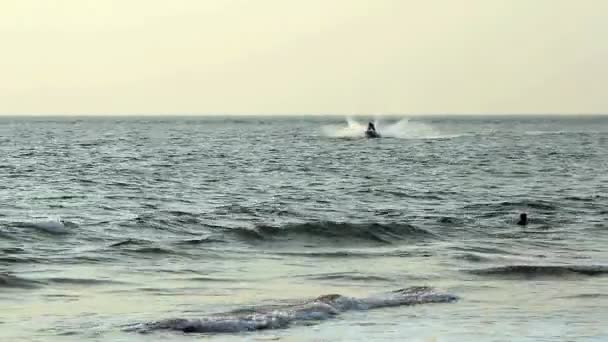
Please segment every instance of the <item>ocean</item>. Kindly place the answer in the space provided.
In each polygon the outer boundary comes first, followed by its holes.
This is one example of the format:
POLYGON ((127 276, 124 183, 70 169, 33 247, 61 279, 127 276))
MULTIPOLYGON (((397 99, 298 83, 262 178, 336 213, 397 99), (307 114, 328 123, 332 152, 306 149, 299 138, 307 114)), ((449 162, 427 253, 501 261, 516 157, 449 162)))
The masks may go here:
POLYGON ((608 117, 505 116, 467 117, 372 118, 382 138, 368 140, 363 134, 368 118, 314 117, 6 117, 0 119, 0 341, 268 341, 608 341, 608 117), (528 225, 517 225, 521 212, 529 216, 528 225))

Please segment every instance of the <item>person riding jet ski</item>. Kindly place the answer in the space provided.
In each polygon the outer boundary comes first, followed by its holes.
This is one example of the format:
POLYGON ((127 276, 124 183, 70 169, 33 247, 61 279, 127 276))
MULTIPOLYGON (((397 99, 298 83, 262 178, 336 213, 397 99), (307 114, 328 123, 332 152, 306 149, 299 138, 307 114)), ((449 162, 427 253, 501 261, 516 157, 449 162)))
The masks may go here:
POLYGON ((365 133, 366 135, 366 137, 371 138, 379 137, 379 135, 376 130, 375 125, 371 122, 369 122, 368 127, 365 133))

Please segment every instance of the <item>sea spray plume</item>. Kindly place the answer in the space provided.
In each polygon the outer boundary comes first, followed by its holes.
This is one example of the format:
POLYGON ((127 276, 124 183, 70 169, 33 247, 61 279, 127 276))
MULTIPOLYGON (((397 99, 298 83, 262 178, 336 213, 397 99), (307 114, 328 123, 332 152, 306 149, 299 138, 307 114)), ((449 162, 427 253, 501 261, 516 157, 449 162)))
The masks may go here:
POLYGON ((328 125, 323 127, 323 131, 326 136, 346 138, 351 137, 363 137, 367 126, 358 122, 354 118, 346 117, 346 126, 340 125, 328 125))
MULTIPOLYGON (((437 130, 431 126, 420 122, 411 121, 405 118, 393 123, 384 122, 376 118, 373 122, 379 134, 384 137, 404 139, 427 139, 440 138, 441 136, 437 130)), ((342 125, 328 125, 323 127, 323 132, 326 136, 333 137, 348 138, 363 137, 367 128, 367 123, 361 123, 352 118, 346 117, 346 126, 342 125)))
POLYGON ((366 310, 387 307, 433 303, 448 303, 457 300, 457 296, 439 292, 430 287, 410 287, 378 295, 362 298, 349 297, 336 294, 323 295, 312 300, 299 304, 256 308, 252 310, 242 310, 219 314, 197 319, 169 319, 138 325, 129 330, 144 332, 150 332, 156 330, 172 330, 186 332, 211 333, 225 333, 285 328, 291 325, 308 321, 319 321, 329 319, 345 311, 358 310, 366 310))
POLYGON ((415 139, 436 138, 441 137, 439 132, 431 126, 420 122, 410 121, 410 119, 405 118, 391 124, 380 125, 379 131, 382 136, 405 139, 415 139))

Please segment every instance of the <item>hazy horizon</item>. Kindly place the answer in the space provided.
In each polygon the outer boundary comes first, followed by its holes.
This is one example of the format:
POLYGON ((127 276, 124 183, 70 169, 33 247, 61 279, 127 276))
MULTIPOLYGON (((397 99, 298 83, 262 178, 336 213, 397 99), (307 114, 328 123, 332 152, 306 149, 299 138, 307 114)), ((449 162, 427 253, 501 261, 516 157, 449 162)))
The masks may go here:
POLYGON ((205 2, 183 0, 173 3, 157 0, 104 1, 68 0, 56 2, 25 0, 0 3, 0 36, 4 44, 0 74, 0 115, 63 115, 181 115, 238 115, 416 116, 425 115, 603 115, 608 112, 608 99, 602 90, 608 82, 607 68, 608 42, 600 38, 608 34, 608 25, 601 15, 608 10, 608 2, 597 0, 578 2, 563 0, 514 1, 436 0, 426 2, 386 0, 375 1, 349 0, 296 2, 228 0, 205 2))

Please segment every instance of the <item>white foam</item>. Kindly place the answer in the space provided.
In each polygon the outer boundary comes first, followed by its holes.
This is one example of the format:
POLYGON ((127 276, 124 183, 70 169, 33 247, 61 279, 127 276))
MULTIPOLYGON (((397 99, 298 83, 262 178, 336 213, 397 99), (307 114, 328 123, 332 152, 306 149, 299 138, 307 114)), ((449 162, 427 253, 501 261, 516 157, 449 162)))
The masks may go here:
POLYGON ((367 126, 364 124, 362 124, 351 118, 346 118, 346 126, 340 125, 327 125, 322 128, 323 132, 326 136, 335 137, 363 137, 367 126))
POLYGON ((363 310, 404 305, 413 305, 429 303, 446 303, 456 301, 457 297, 450 294, 437 292, 435 289, 427 287, 413 287, 364 298, 348 297, 334 294, 322 296, 306 303, 285 306, 280 309, 265 310, 261 308, 252 313, 229 313, 205 317, 198 319, 168 319, 134 326, 127 330, 145 332, 153 330, 174 330, 186 332, 218 333, 225 332, 235 332, 268 329, 286 328, 292 323, 300 321, 319 321, 328 319, 335 316, 344 311, 357 310, 363 310))
POLYGON ((43 221, 38 221, 33 223, 32 226, 36 228, 44 231, 49 233, 58 234, 66 234, 70 232, 63 220, 60 218, 56 218, 43 221))

